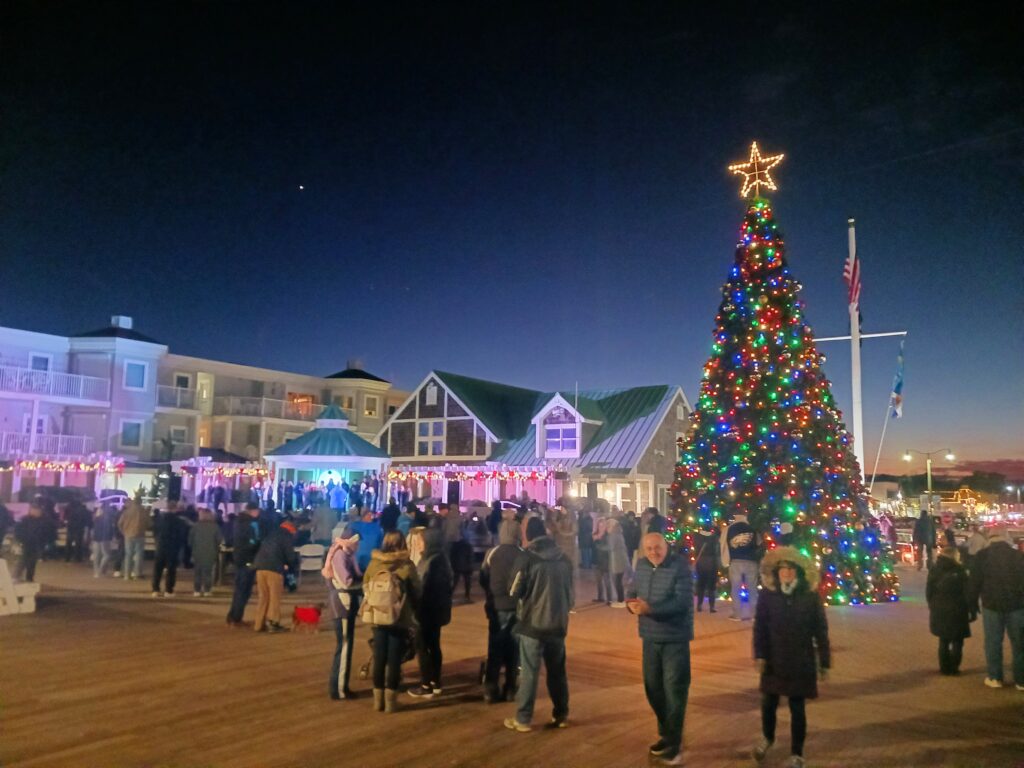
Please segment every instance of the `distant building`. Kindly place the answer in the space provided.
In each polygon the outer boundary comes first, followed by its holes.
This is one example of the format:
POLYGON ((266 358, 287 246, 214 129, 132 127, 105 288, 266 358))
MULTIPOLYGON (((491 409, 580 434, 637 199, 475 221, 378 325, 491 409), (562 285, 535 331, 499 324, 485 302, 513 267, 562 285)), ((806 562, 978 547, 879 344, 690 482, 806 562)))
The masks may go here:
POLYGON ((691 408, 681 388, 663 385, 608 390, 543 392, 432 370, 381 429, 377 443, 392 457, 390 494, 404 487, 413 497, 431 496, 447 501, 507 499, 525 492, 533 499, 550 502, 566 495, 605 499, 621 508, 639 511, 654 504, 664 511, 677 460, 677 442, 688 430, 691 408))

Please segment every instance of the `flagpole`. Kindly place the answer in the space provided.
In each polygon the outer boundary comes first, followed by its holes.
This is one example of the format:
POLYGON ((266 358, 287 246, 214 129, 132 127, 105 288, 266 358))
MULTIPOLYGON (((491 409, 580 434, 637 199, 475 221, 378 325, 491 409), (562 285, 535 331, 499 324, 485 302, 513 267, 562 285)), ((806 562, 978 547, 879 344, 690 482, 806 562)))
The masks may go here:
POLYGON ((881 435, 868 490, 869 496, 872 492, 879 463, 885 436, 892 409, 892 397, 890 396, 889 404, 885 411, 885 413, 881 435))
MULTIPOLYGON (((850 335, 851 341, 851 376, 852 380, 853 432, 854 452, 859 464, 861 476, 860 481, 864 480, 865 466, 863 420, 861 382, 860 339, 859 314, 858 310, 859 296, 858 300, 849 302, 850 335)), ((848 218, 848 243, 850 264, 856 263, 855 222, 854 218, 848 218)))

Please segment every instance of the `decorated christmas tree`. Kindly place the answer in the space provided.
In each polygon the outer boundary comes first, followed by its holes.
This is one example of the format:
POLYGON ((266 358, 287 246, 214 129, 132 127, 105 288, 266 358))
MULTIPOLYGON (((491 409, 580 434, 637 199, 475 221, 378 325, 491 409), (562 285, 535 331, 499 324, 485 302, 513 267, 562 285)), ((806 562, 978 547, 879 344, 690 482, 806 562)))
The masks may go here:
POLYGON ((718 525, 736 513, 743 513, 772 547, 773 534, 783 522, 794 525, 793 544, 817 560, 822 574, 821 595, 832 604, 891 601, 898 598, 898 582, 876 529, 857 505, 864 492, 850 439, 835 402, 799 298, 800 285, 787 266, 783 238, 776 225, 769 200, 759 196, 760 188, 777 189, 768 171, 781 161, 782 155, 762 158, 755 142, 748 162, 729 167, 745 177, 741 195, 748 200, 734 263, 723 289, 710 356, 705 366, 699 399, 691 429, 683 443, 672 492, 679 533, 685 541, 701 526, 718 525))

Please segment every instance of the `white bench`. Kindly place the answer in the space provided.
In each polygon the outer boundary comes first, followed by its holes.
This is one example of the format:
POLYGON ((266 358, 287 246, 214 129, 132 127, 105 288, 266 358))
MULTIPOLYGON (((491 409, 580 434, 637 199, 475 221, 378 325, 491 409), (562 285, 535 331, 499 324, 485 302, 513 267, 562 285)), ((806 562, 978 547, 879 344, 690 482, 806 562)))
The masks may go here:
POLYGON ((35 596, 39 591, 39 585, 34 583, 14 583, 11 577, 8 565, 6 560, 0 559, 0 616, 35 612, 36 608, 35 596))

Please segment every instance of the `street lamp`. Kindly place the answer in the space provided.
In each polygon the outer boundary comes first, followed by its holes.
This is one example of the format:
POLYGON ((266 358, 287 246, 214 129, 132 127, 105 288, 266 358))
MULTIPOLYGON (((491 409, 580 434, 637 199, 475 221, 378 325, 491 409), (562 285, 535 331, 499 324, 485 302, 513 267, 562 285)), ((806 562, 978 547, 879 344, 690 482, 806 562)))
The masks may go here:
POLYGON ((944 458, 950 462, 955 460, 955 456, 949 448, 944 448, 927 452, 914 449, 906 449, 903 456, 903 461, 910 462, 913 458, 912 454, 917 453, 926 457, 927 492, 929 507, 929 512, 931 512, 932 500, 932 456, 944 452, 944 458))
POLYGON ((1005 488, 1008 493, 1012 493, 1016 492, 1016 497, 1018 506, 1021 502, 1021 496, 1022 486, 1019 484, 1015 486, 1013 485, 1007 485, 1005 488))

